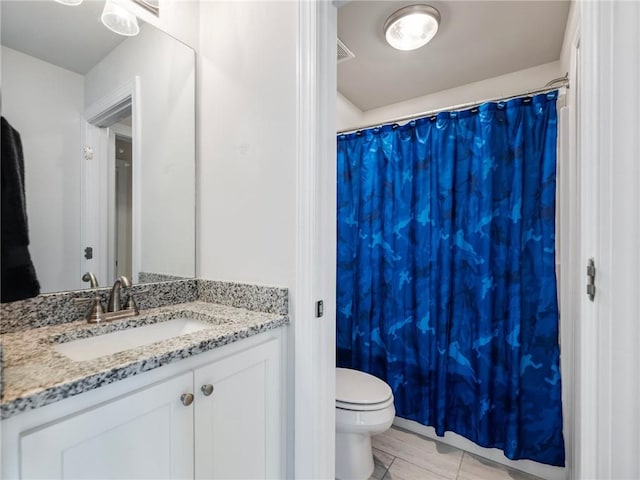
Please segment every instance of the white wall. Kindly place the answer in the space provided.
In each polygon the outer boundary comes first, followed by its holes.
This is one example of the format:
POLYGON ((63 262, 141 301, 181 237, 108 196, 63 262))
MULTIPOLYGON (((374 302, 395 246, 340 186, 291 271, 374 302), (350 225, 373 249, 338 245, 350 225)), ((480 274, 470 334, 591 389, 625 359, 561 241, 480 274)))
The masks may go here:
POLYGON ((80 187, 81 117, 84 102, 83 77, 77 74, 8 48, 2 45, 2 114, 21 135, 25 164, 27 210, 30 232, 30 251, 41 287, 41 293, 81 288, 80 267, 81 252, 80 239, 80 187))
POLYGON ((85 98, 87 107, 137 76, 140 76, 141 104, 141 191, 141 271, 186 276, 194 276, 195 250, 195 170, 194 159, 195 113, 194 106, 195 84, 194 53, 187 47, 155 29, 143 26, 139 35, 122 42, 85 76, 85 98))
MULTIPOLYGON (((140 19, 156 27, 194 49, 197 49, 199 44, 199 23, 198 19, 200 4, 200 0, 159 0, 160 8, 159 16, 156 16, 144 8, 136 4, 129 0, 122 0, 131 11, 140 19)), ((201 0, 205 2, 211 0, 201 0)))
MULTIPOLYGON (((428 111, 491 98, 497 98, 520 94, 526 91, 543 87, 548 81, 561 76, 565 73, 561 68, 560 62, 557 61, 466 85, 363 112, 360 123, 356 114, 351 117, 352 122, 339 123, 347 118, 339 116, 338 130, 350 130, 370 125, 386 123, 396 118, 428 111)), ((339 101, 339 111, 344 110, 339 101)))
POLYGON ((292 287, 295 273, 296 125, 297 111, 296 94, 297 4, 293 2, 202 2, 200 9, 199 102, 199 150, 198 277, 292 287))
POLYGON ((357 107, 351 103, 348 99, 338 92, 337 94, 336 113, 336 120, 337 130, 339 131, 351 128, 355 125, 364 125, 364 113, 357 107))

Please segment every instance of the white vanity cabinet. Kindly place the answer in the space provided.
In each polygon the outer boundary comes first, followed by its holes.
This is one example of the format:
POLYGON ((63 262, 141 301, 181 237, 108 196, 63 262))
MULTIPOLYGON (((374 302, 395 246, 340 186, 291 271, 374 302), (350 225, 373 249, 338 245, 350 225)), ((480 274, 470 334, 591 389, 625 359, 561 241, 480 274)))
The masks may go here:
POLYGON ((273 341, 254 348, 237 357, 230 357, 195 370, 194 375, 196 390, 195 415, 195 478, 200 479, 236 479, 281 478, 279 469, 280 441, 280 403, 278 399, 281 391, 278 362, 279 355, 277 343, 273 341))
POLYGON ((229 345, 10 418, 2 422, 2 478, 61 478, 158 479, 181 478, 226 479, 281 478, 284 439, 282 393, 282 354, 280 334, 266 333, 229 345))
POLYGON ((105 479, 146 478, 163 479, 193 477, 193 408, 187 408, 179 401, 182 393, 192 391, 193 379, 191 373, 185 373, 177 377, 58 421, 22 435, 20 439, 20 451, 21 477, 28 479, 48 479, 59 478, 80 479, 101 478, 105 479))

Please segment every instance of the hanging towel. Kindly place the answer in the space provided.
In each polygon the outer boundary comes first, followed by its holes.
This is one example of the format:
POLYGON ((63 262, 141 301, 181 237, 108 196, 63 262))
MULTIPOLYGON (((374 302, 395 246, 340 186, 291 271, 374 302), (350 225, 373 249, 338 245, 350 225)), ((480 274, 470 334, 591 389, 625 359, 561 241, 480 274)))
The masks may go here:
POLYGON ((0 221, 1 225, 0 239, 1 251, 1 268, 0 301, 4 303, 37 296, 41 290, 28 249, 29 242, 24 179, 24 164, 22 147, 19 133, 2 116, 1 121, 1 215, 0 221))

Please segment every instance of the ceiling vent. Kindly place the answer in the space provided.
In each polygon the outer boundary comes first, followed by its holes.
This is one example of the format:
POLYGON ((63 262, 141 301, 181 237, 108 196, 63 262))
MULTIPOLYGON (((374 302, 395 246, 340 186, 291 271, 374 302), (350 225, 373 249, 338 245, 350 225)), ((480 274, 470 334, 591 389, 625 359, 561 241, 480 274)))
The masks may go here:
POLYGON ((339 38, 337 41, 337 63, 342 63, 340 62, 346 61, 350 59, 355 58, 355 56, 345 45, 339 38))

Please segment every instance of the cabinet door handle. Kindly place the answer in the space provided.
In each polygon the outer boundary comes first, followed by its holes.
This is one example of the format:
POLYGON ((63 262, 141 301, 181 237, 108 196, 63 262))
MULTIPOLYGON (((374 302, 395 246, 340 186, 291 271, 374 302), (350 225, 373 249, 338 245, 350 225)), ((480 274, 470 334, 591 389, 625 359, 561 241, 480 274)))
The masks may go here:
POLYGON ((206 396, 210 396, 213 393, 214 387, 212 384, 203 384, 201 388, 202 393, 206 396))
POLYGON ((183 405, 187 406, 191 405, 194 399, 194 397, 192 393, 183 393, 180 398, 183 405))

